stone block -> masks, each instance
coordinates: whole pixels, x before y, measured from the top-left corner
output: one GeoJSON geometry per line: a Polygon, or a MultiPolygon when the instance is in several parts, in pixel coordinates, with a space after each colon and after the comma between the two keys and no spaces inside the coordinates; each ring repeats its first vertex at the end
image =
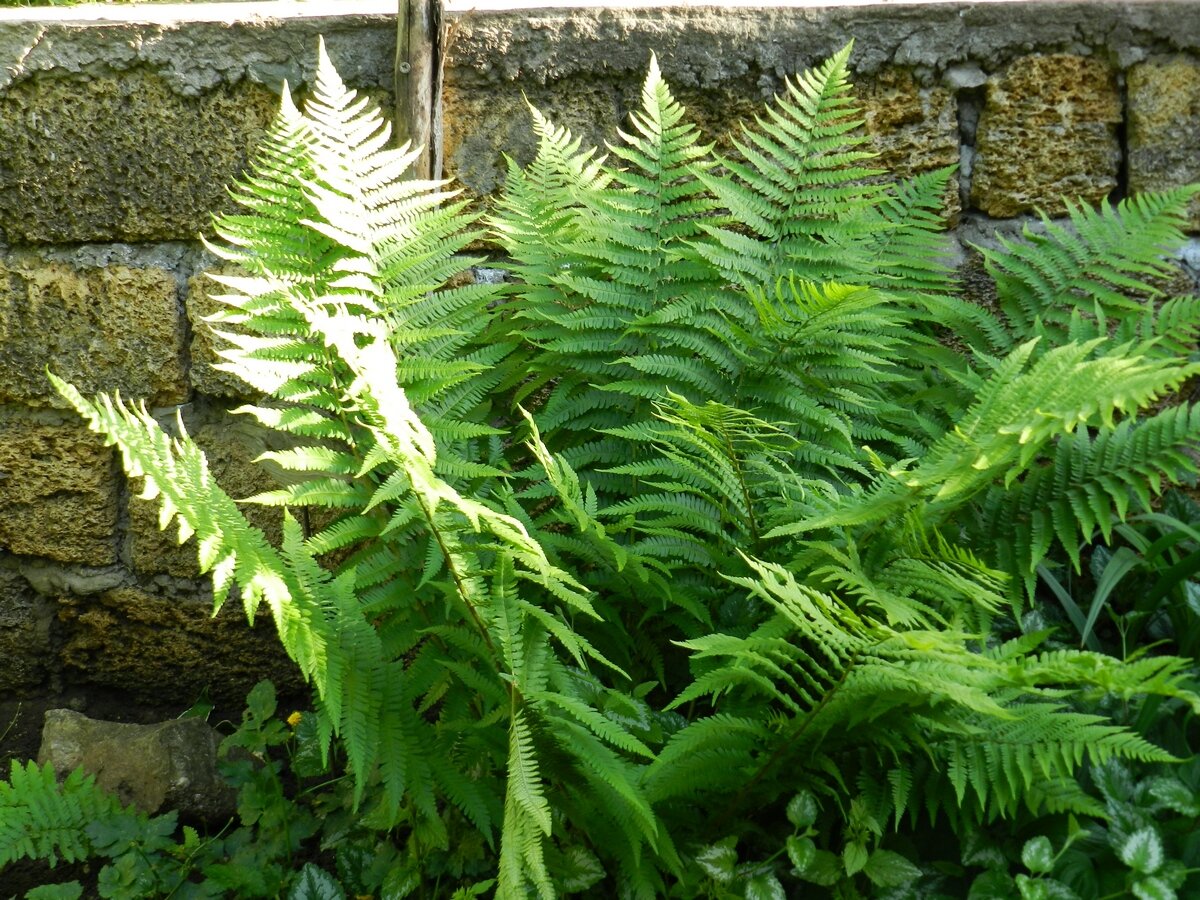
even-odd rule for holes
{"type": "Polygon", "coordinates": [[[295,691],[301,680],[297,670],[282,650],[268,613],[258,616],[255,628],[249,628],[239,602],[232,600],[214,618],[209,603],[173,591],[162,595],[133,585],[87,596],[64,595],[59,598],[58,617],[62,643],[59,653],[65,682],[89,692],[108,689],[119,692],[133,703],[159,708],[173,705],[183,710],[205,694],[214,704],[241,707],[251,686],[269,676],[284,693],[295,691]]]}
{"type": "MultiPolygon", "coordinates": [[[[189,429],[189,433],[205,453],[211,471],[219,485],[236,500],[279,486],[265,467],[254,464],[253,460],[267,449],[267,432],[247,417],[221,413],[217,419],[189,429]]],[[[129,501],[129,559],[135,571],[191,578],[198,574],[195,539],[179,546],[177,525],[173,523],[164,531],[158,528],[159,501],[138,498],[140,483],[134,482],[129,501]]],[[[279,542],[282,516],[278,508],[247,505],[243,510],[252,523],[263,530],[272,542],[279,542]]]]}
{"type": "Polygon", "coordinates": [[[971,193],[972,205],[994,217],[1011,217],[1037,207],[1054,216],[1064,211],[1063,198],[1082,198],[1090,203],[1102,200],[1116,187],[1121,155],[1116,131],[1123,118],[1115,71],[1102,59],[1064,54],[1022,57],[988,80],[985,104],[978,123],[971,193]]]}
{"type": "Polygon", "coordinates": [[[167,81],[150,71],[134,70],[115,76],[90,76],[84,80],[43,76],[13,84],[0,97],[0,233],[8,243],[187,240],[211,231],[210,213],[231,208],[225,187],[243,167],[278,107],[277,97],[266,87],[248,82],[222,86],[193,98],[174,92],[167,81]]]}
{"type": "Polygon", "coordinates": [[[94,776],[99,787],[117,796],[124,805],[132,805],[147,814],[175,810],[182,814],[221,826],[236,812],[237,791],[221,778],[216,764],[220,735],[199,718],[184,718],[149,725],[121,723],[93,719],[68,709],[46,710],[38,764],[50,763],[61,778],[78,768],[94,776]]]}
{"type": "MultiPolygon", "coordinates": [[[[33,591],[28,583],[15,572],[0,570],[0,695],[13,697],[43,685],[50,672],[50,664],[53,658],[50,640],[50,628],[53,617],[52,605],[33,591]]],[[[4,726],[0,719],[0,732],[4,726]]]]}
{"type": "MultiPolygon", "coordinates": [[[[856,92],[873,150],[880,155],[875,164],[897,178],[906,178],[959,163],[959,142],[956,103],[952,92],[941,87],[921,88],[908,70],[888,69],[858,85],[856,92]]],[[[961,209],[957,176],[950,176],[944,195],[943,212],[949,226],[955,225],[961,209]]]]}
{"type": "Polygon", "coordinates": [[[79,269],[60,262],[12,262],[0,265],[0,400],[13,401],[36,407],[65,406],[44,375],[47,366],[86,393],[119,389],[125,398],[146,400],[150,406],[174,405],[186,400],[187,386],[183,363],[183,331],[174,277],[164,269],[121,266],[79,269]]]}
{"type": "Polygon", "coordinates": [[[116,561],[117,493],[112,451],[104,447],[101,440],[81,426],[63,426],[9,420],[0,423],[0,549],[13,553],[72,563],[103,565],[116,561]]]}
{"type": "Polygon", "coordinates": [[[459,85],[448,71],[444,94],[444,148],[445,174],[458,180],[470,196],[479,198],[496,192],[504,180],[506,169],[505,154],[523,166],[533,159],[537,144],[526,99],[557,125],[566,127],[588,147],[603,147],[605,142],[614,139],[621,120],[619,85],[592,76],[567,78],[549,85],[512,85],[483,92],[474,84],[459,85]]]}
{"type": "MultiPolygon", "coordinates": [[[[445,154],[447,174],[457,178],[472,196],[481,197],[497,191],[505,179],[505,154],[523,166],[531,160],[537,147],[525,98],[558,125],[567,126],[585,147],[600,147],[617,139],[617,128],[628,129],[628,111],[639,108],[643,72],[586,79],[573,76],[542,84],[487,85],[486,89],[474,82],[455,83],[452,68],[445,92],[445,154]]],[[[959,163],[956,109],[953,94],[944,88],[921,88],[907,70],[890,69],[863,80],[855,92],[880,166],[900,178],[959,163]]],[[[744,78],[727,80],[715,85],[675,84],[669,72],[666,77],[677,100],[686,108],[686,118],[698,126],[704,142],[712,142],[721,154],[735,153],[730,138],[739,137],[742,124],[752,125],[768,101],[761,87],[744,78]]],[[[953,221],[959,209],[957,179],[952,179],[946,190],[945,215],[953,221]]]]}
{"type": "MultiPolygon", "coordinates": [[[[1127,76],[1128,109],[1129,113],[1127,143],[1129,188],[1134,192],[1165,189],[1200,181],[1200,60],[1186,56],[1154,60],[1132,67],[1127,76]]],[[[1200,196],[1192,200],[1189,217],[1191,230],[1200,232],[1200,196]]]]}

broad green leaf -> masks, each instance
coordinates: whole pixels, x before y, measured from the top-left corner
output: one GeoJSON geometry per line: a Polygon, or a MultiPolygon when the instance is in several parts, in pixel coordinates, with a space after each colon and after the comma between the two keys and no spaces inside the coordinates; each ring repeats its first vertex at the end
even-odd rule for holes
{"type": "Polygon", "coordinates": [[[578,893],[586,890],[604,879],[605,870],[599,859],[588,849],[575,845],[567,848],[560,856],[556,873],[559,886],[564,893],[578,893]]]}
{"type": "Polygon", "coordinates": [[[1016,882],[1022,900],[1080,900],[1077,894],[1064,884],[1054,879],[1046,878],[1031,878],[1023,874],[1016,877],[1016,882]]]}
{"type": "Polygon", "coordinates": [[[413,867],[411,862],[407,862],[395,864],[388,872],[381,889],[380,900],[404,900],[420,888],[420,876],[418,871],[413,867]]]}
{"type": "Polygon", "coordinates": [[[704,848],[695,856],[695,861],[708,876],[718,883],[727,884],[733,880],[737,863],[737,853],[733,847],[722,844],[716,844],[704,848]]]}
{"type": "Polygon", "coordinates": [[[877,850],[872,853],[863,870],[872,883],[882,887],[890,887],[906,884],[920,877],[921,870],[901,854],[887,850],[877,850]]]}
{"type": "Polygon", "coordinates": [[[1021,857],[1023,865],[1032,872],[1038,874],[1048,873],[1053,869],[1054,861],[1054,852],[1050,839],[1044,836],[1038,836],[1027,841],[1022,850],[1021,857]]]}
{"type": "Polygon", "coordinates": [[[864,869],[869,859],[869,854],[865,845],[859,842],[851,841],[846,844],[842,855],[843,863],[847,875],[853,876],[864,869]]]}
{"type": "Polygon", "coordinates": [[[778,878],[772,873],[763,873],[748,880],[745,889],[745,900],[787,900],[787,896],[778,878]]]}
{"type": "Polygon", "coordinates": [[[1184,816],[1193,818],[1200,815],[1200,804],[1195,793],[1178,778],[1158,777],[1151,780],[1149,786],[1149,794],[1162,805],[1184,816]]]}
{"type": "Polygon", "coordinates": [[[817,850],[811,863],[800,875],[805,881],[824,886],[832,886],[842,879],[844,875],[842,860],[832,852],[824,850],[817,850]]]}
{"type": "Polygon", "coordinates": [[[288,894],[288,900],[346,900],[345,893],[333,876],[311,863],[306,863],[288,894]]]}
{"type": "Polygon", "coordinates": [[[789,821],[798,829],[807,828],[815,822],[819,813],[819,807],[815,797],[811,792],[805,790],[795,795],[788,804],[786,814],[789,821]]]}
{"type": "Polygon", "coordinates": [[[1152,875],[1162,866],[1164,858],[1162,840],[1157,830],[1150,825],[1136,831],[1129,835],[1118,850],[1118,857],[1129,867],[1144,875],[1152,875]]]}
{"type": "Polygon", "coordinates": [[[983,872],[973,880],[967,896],[967,900],[1012,900],[1017,891],[1016,883],[1006,872],[992,869],[983,872]]]}
{"type": "Polygon", "coordinates": [[[1177,896],[1176,891],[1160,878],[1153,876],[1148,876],[1134,882],[1131,888],[1133,894],[1140,900],[1176,900],[1177,896]]]}
{"type": "Polygon", "coordinates": [[[786,847],[789,858],[795,868],[799,873],[803,873],[813,863],[817,850],[815,843],[810,838],[794,836],[787,838],[786,847]]]}

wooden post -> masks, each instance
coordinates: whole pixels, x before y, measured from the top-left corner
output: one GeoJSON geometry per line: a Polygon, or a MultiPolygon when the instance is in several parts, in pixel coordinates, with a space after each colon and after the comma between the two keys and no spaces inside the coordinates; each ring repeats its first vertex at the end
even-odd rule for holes
{"type": "Polygon", "coordinates": [[[394,130],[399,144],[409,141],[423,149],[421,155],[414,164],[413,176],[419,179],[441,178],[441,74],[442,0],[398,0],[397,46],[394,75],[394,92],[396,107],[394,130]]]}

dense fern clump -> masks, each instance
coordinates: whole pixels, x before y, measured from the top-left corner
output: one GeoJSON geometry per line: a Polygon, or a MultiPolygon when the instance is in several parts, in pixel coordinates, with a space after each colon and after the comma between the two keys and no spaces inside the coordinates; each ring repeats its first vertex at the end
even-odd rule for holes
{"type": "Polygon", "coordinates": [[[1183,659],[1145,654],[1124,660],[1054,645],[1048,632],[1020,627],[1039,567],[1054,559],[1079,567],[1080,549],[1196,471],[1200,416],[1188,404],[1158,407],[1200,369],[1188,356],[1200,323],[1200,300],[1158,296],[1155,286],[1195,188],[1136,198],[986,253],[1000,301],[993,311],[967,304],[941,260],[937,211],[950,171],[885,184],[862,137],[847,70],[849,48],[790,84],[721,158],[704,144],[652,59],[640,107],[605,159],[533,110],[539,152],[528,167],[515,165],[487,223],[513,277],[505,287],[459,283],[484,228],[443,185],[404,179],[414,153],[389,148],[382,118],[343,85],[322,52],[317,85],[303,114],[287,98],[255,166],[234,192],[246,212],[219,220],[217,254],[240,267],[213,327],[227,343],[226,366],[263,394],[240,411],[288,437],[291,447],[263,457],[290,475],[285,486],[240,502],[224,494],[180,424],[168,435],[139,405],[55,386],[108,441],[212,574],[218,606],[235,586],[249,618],[265,610],[315,691],[317,744],[328,765],[343,759],[363,821],[396,839],[395,896],[428,896],[484,867],[499,896],[784,897],[802,881],[854,892],[906,886],[923,873],[888,837],[900,822],[967,833],[1001,819],[1056,813],[1105,815],[1077,779],[1085,765],[1173,757],[1094,709],[1102,697],[1135,704],[1148,695],[1200,709],[1183,659]],[[240,515],[239,502],[283,506],[283,540],[275,548],[240,515]]]}

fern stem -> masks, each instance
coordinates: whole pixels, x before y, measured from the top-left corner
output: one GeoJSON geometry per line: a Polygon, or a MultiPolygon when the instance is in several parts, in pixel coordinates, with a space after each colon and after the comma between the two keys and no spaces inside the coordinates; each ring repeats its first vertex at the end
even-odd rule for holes
{"type": "Polygon", "coordinates": [[[748,486],[744,476],[744,472],[730,436],[727,429],[722,429],[722,434],[728,454],[729,460],[734,469],[747,511],[748,523],[753,548],[757,548],[760,541],[760,535],[748,486]]]}
{"type": "Polygon", "coordinates": [[[840,676],[794,732],[781,743],[766,761],[738,791],[715,821],[713,833],[720,833],[723,826],[740,807],[745,797],[766,775],[771,769],[802,736],[820,714],[822,710],[845,683],[849,675],[855,668],[860,651],[854,651],[840,676]]]}
{"type": "Polygon", "coordinates": [[[454,582],[457,592],[467,609],[474,623],[484,640],[490,652],[495,656],[496,650],[490,633],[469,596],[463,577],[459,571],[438,527],[435,522],[432,512],[426,505],[424,498],[414,491],[414,496],[420,508],[432,535],[445,559],[447,568],[454,582]]]}

